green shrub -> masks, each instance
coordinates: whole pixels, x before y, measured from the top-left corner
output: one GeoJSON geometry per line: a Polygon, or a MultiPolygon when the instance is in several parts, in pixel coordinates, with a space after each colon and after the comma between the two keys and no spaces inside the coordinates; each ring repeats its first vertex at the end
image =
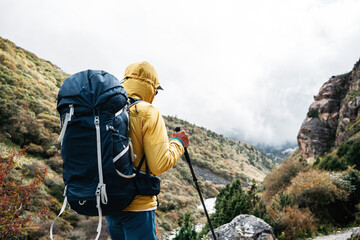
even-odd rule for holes
{"type": "Polygon", "coordinates": [[[313,167],[320,169],[331,171],[341,171],[347,169],[348,166],[355,166],[356,169],[360,169],[360,138],[359,140],[353,141],[352,140],[340,145],[336,153],[336,156],[330,155],[328,155],[321,159],[317,158],[313,165],[313,167]]]}
{"type": "Polygon", "coordinates": [[[269,216],[266,208],[267,206],[267,204],[262,200],[261,200],[257,202],[254,207],[250,213],[250,214],[262,219],[266,222],[268,223],[269,221],[269,216]]]}
{"type": "Polygon", "coordinates": [[[316,161],[313,166],[323,170],[334,171],[345,170],[347,167],[347,163],[340,159],[335,156],[333,156],[329,155],[319,161],[316,161]]]}
{"type": "Polygon", "coordinates": [[[349,91],[348,95],[350,98],[350,100],[354,100],[357,96],[360,96],[360,92],[358,91],[349,91]]]}
{"type": "Polygon", "coordinates": [[[275,207],[280,210],[283,209],[288,206],[293,206],[293,201],[290,195],[289,194],[284,192],[280,192],[280,193],[276,195],[273,199],[271,203],[272,207],[275,207]]]}
{"type": "Polygon", "coordinates": [[[349,141],[347,142],[346,142],[340,145],[338,149],[336,154],[337,154],[338,157],[343,157],[349,150],[353,142],[354,141],[349,141]]]}
{"type": "Polygon", "coordinates": [[[354,218],[352,213],[354,208],[355,203],[358,199],[353,201],[351,195],[356,187],[351,184],[356,182],[356,179],[351,175],[349,171],[343,172],[333,173],[317,170],[312,170],[305,173],[301,173],[293,179],[291,185],[286,189],[286,193],[289,194],[294,204],[302,208],[309,208],[314,215],[324,223],[339,225],[345,224],[351,222],[354,218]]]}
{"type": "Polygon", "coordinates": [[[182,221],[180,230],[177,232],[175,237],[174,240],[196,240],[197,238],[197,233],[195,230],[194,219],[192,218],[190,212],[186,213],[183,220],[182,221]]]}
{"type": "Polygon", "coordinates": [[[307,116],[310,118],[314,118],[318,117],[319,113],[318,110],[312,109],[307,113],[307,116]]]}
{"type": "Polygon", "coordinates": [[[235,217],[240,214],[244,214],[248,213],[252,207],[250,194],[246,193],[242,188],[240,180],[235,180],[231,185],[227,185],[225,189],[221,190],[216,200],[215,206],[216,212],[213,216],[214,221],[214,225],[217,227],[225,223],[229,222],[235,217]]]}
{"type": "Polygon", "coordinates": [[[291,179],[295,177],[299,172],[304,171],[302,172],[306,171],[310,168],[306,162],[307,161],[303,161],[300,155],[300,151],[296,150],[293,155],[284,161],[284,163],[267,175],[263,182],[264,190],[263,198],[267,201],[270,201],[271,198],[276,195],[277,192],[286,188],[291,183],[291,179]]]}
{"type": "Polygon", "coordinates": [[[351,192],[347,202],[346,204],[347,210],[348,208],[350,212],[355,213],[354,217],[350,217],[349,221],[354,220],[355,224],[360,224],[360,171],[359,171],[355,169],[349,169],[344,177],[345,180],[350,182],[350,188],[351,192]]]}
{"type": "Polygon", "coordinates": [[[62,182],[60,183],[58,183],[52,179],[46,179],[45,184],[48,188],[48,191],[52,197],[54,197],[60,202],[62,202],[64,199],[63,193],[64,191],[64,186],[62,182]]]}
{"type": "Polygon", "coordinates": [[[355,168],[360,170],[360,139],[358,140],[353,142],[346,153],[343,157],[343,161],[347,162],[349,166],[350,165],[356,165],[355,168]]]}
{"type": "MultiPolygon", "coordinates": [[[[245,192],[242,188],[240,180],[236,179],[231,185],[229,184],[223,189],[219,193],[216,200],[215,205],[216,212],[210,216],[211,221],[214,228],[216,228],[233,220],[237,216],[241,214],[247,214],[251,213],[259,199],[256,196],[256,187],[254,184],[249,191],[245,192]]],[[[206,223],[202,231],[202,234],[206,234],[210,229],[208,223],[206,223]]]]}
{"type": "Polygon", "coordinates": [[[360,139],[353,141],[349,141],[341,145],[338,149],[337,154],[341,159],[344,163],[344,164],[352,166],[355,165],[355,168],[359,170],[360,170],[360,139]]]}

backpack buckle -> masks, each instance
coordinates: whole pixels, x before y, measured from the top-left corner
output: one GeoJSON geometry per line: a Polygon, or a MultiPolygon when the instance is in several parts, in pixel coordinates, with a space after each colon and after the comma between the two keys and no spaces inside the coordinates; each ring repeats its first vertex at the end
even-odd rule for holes
{"type": "Polygon", "coordinates": [[[95,115],[94,120],[95,125],[99,125],[100,122],[99,117],[100,116],[96,116],[95,115]]]}
{"type": "Polygon", "coordinates": [[[99,184],[97,188],[95,194],[97,195],[95,196],[100,196],[101,192],[101,185],[99,184]]]}

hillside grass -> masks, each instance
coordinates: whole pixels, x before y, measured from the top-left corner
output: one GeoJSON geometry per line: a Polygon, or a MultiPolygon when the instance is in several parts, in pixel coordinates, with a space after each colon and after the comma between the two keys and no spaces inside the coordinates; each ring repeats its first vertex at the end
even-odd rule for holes
{"type": "Polygon", "coordinates": [[[56,140],[59,130],[59,118],[56,111],[57,93],[63,81],[69,75],[62,72],[58,67],[47,61],[40,59],[36,55],[21,48],[9,41],[0,37],[0,122],[1,124],[0,129],[10,135],[13,142],[21,146],[27,145],[27,152],[47,157],[53,156],[56,151],[56,140]]]}
{"type": "Polygon", "coordinates": [[[320,157],[312,164],[308,164],[301,156],[299,150],[295,151],[284,163],[270,173],[264,180],[263,185],[262,201],[266,203],[266,214],[263,216],[274,229],[276,234],[279,239],[295,239],[309,237],[320,234],[327,234],[335,229],[356,226],[360,226],[360,158],[359,153],[360,139],[353,138],[343,144],[332,152],[320,157]]]}
{"type": "Polygon", "coordinates": [[[275,161],[266,156],[265,154],[255,147],[243,142],[241,142],[229,139],[221,135],[206,129],[176,118],[176,117],[167,116],[165,119],[169,135],[176,126],[180,126],[190,135],[190,145],[188,149],[190,157],[193,163],[199,167],[207,169],[219,176],[231,182],[236,179],[240,179],[243,183],[251,183],[252,179],[254,179],[259,182],[263,180],[267,173],[276,165],[275,161]]]}

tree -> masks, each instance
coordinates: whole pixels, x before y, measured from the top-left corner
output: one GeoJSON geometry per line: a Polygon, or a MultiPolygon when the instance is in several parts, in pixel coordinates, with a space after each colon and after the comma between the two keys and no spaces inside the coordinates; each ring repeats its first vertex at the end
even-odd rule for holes
{"type": "MultiPolygon", "coordinates": [[[[230,185],[229,183],[225,188],[221,190],[217,197],[215,205],[216,212],[210,216],[213,227],[216,228],[222,225],[230,222],[237,216],[241,214],[251,214],[255,206],[259,200],[256,195],[256,187],[255,182],[249,191],[245,192],[242,188],[239,178],[230,185]]],[[[206,234],[210,229],[210,228],[207,222],[200,234],[206,234]]]]}
{"type": "Polygon", "coordinates": [[[197,234],[195,230],[195,227],[193,217],[192,219],[190,212],[186,213],[184,218],[182,221],[181,227],[179,231],[174,239],[175,240],[196,240],[197,238],[197,234]]]}

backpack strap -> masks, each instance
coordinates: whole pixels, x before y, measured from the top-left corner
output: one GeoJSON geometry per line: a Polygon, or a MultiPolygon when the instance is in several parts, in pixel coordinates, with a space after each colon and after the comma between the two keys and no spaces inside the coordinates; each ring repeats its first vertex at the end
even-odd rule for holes
{"type": "Polygon", "coordinates": [[[98,223],[96,240],[99,239],[101,231],[102,223],[102,214],[101,203],[106,204],[107,204],[108,200],[106,190],[106,184],[104,184],[103,180],[103,176],[101,146],[101,140],[100,125],[100,121],[99,116],[95,116],[94,118],[94,122],[96,131],[97,151],[98,169],[99,178],[99,182],[95,193],[96,197],[96,201],[97,205],[96,206],[98,209],[99,222],[98,223]]]}
{"type": "Polygon", "coordinates": [[[67,203],[67,198],[66,194],[67,190],[67,186],[65,186],[64,193],[63,192],[64,199],[62,207],[58,215],[52,223],[50,229],[50,236],[51,240],[53,240],[53,229],[56,221],[62,214],[65,210],[68,202],[67,203]]]}
{"type": "Polygon", "coordinates": [[[129,104],[130,102],[129,108],[137,103],[141,101],[144,101],[142,100],[137,98],[131,97],[129,97],[129,104]]]}
{"type": "Polygon", "coordinates": [[[63,139],[67,128],[68,122],[72,120],[71,119],[74,113],[74,109],[73,104],[70,104],[69,106],[70,110],[68,114],[67,112],[65,116],[65,121],[62,127],[62,129],[59,136],[58,141],[59,142],[62,144],[63,139]]]}
{"type": "Polygon", "coordinates": [[[132,142],[130,138],[129,137],[129,141],[130,151],[132,163],[134,162],[136,158],[136,154],[134,154],[134,152],[132,142]]]}
{"type": "Polygon", "coordinates": [[[131,106],[135,105],[135,107],[136,109],[135,109],[137,113],[138,113],[136,106],[137,103],[141,101],[143,101],[143,100],[131,97],[129,97],[129,110],[131,106]]]}
{"type": "Polygon", "coordinates": [[[150,173],[148,165],[146,162],[145,154],[144,154],[137,168],[136,169],[136,174],[139,174],[141,168],[143,163],[145,162],[146,170],[146,174],[149,174],[150,173]]]}

